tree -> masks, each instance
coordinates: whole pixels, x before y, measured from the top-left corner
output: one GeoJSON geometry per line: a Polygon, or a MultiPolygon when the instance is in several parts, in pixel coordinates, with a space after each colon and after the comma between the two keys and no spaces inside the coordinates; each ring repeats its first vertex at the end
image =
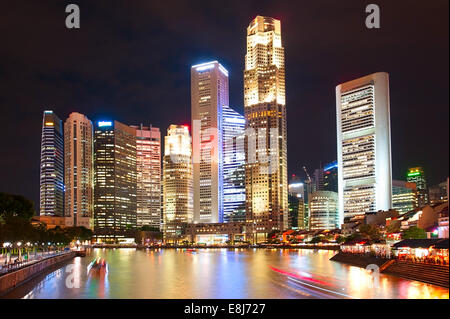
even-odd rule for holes
{"type": "Polygon", "coordinates": [[[390,234],[395,233],[401,232],[400,231],[400,223],[396,221],[392,221],[386,228],[386,233],[390,234]]]}
{"type": "Polygon", "coordinates": [[[16,195],[5,193],[0,193],[0,216],[5,222],[7,218],[12,217],[19,217],[25,220],[31,220],[31,219],[35,213],[34,207],[34,203],[30,200],[20,195],[16,195]]]}
{"type": "Polygon", "coordinates": [[[310,242],[310,243],[314,244],[318,243],[322,241],[322,238],[318,236],[316,236],[312,238],[310,242]]]}
{"type": "Polygon", "coordinates": [[[160,229],[156,227],[153,227],[148,225],[144,225],[139,229],[142,231],[147,231],[160,232],[160,229]]]}
{"type": "Polygon", "coordinates": [[[360,225],[359,228],[359,232],[362,237],[362,238],[367,239],[372,241],[376,241],[381,239],[381,235],[378,227],[373,225],[367,224],[363,225],[360,225]]]}
{"type": "Polygon", "coordinates": [[[419,228],[415,226],[412,226],[402,232],[402,238],[405,239],[426,239],[427,237],[426,231],[423,229],[419,228]]]}

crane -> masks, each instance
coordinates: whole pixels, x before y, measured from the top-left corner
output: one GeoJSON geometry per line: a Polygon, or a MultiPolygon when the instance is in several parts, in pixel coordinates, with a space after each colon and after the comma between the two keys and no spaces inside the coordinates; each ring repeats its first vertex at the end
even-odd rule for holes
{"type": "Polygon", "coordinates": [[[305,181],[306,185],[307,196],[308,202],[308,228],[309,230],[310,220],[310,208],[309,204],[310,202],[311,186],[312,188],[311,183],[312,181],[310,176],[305,166],[303,166],[303,170],[304,170],[307,177],[307,180],[305,181]]]}

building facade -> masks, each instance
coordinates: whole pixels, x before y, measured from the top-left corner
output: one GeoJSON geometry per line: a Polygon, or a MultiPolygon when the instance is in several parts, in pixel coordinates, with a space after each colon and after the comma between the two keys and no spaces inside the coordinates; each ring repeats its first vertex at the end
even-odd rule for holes
{"type": "Polygon", "coordinates": [[[289,185],[289,228],[293,228],[306,229],[308,224],[308,220],[305,209],[306,204],[305,197],[305,191],[304,184],[298,180],[296,181],[292,181],[289,185]]]}
{"type": "Polygon", "coordinates": [[[407,174],[406,178],[408,182],[411,182],[416,184],[417,191],[418,205],[420,207],[429,204],[429,197],[427,183],[425,173],[423,168],[421,167],[411,167],[413,168],[409,168],[407,174]]]}
{"type": "Polygon", "coordinates": [[[94,139],[94,234],[97,240],[107,242],[117,242],[134,236],[133,233],[137,225],[137,207],[136,198],[137,194],[136,189],[137,182],[136,175],[136,133],[134,129],[117,121],[100,121],[95,124],[94,139]]]}
{"type": "Polygon", "coordinates": [[[247,27],[247,50],[245,58],[244,83],[244,107],[246,123],[246,204],[247,221],[254,223],[258,234],[263,238],[273,230],[283,230],[288,228],[288,190],[287,167],[287,125],[285,95],[285,72],[284,49],[282,45],[280,20],[268,17],[258,16],[247,27]]]}
{"type": "Polygon", "coordinates": [[[429,187],[429,197],[430,205],[434,205],[439,204],[446,202],[448,202],[448,178],[447,180],[436,185],[429,187]]]}
{"type": "Polygon", "coordinates": [[[336,86],[338,171],[338,182],[340,225],[343,221],[343,218],[363,213],[375,213],[380,210],[389,210],[392,205],[390,115],[389,84],[389,77],[387,73],[379,72],[336,86]]]}
{"type": "Polygon", "coordinates": [[[141,124],[140,126],[131,126],[136,131],[136,149],[137,185],[136,189],[137,195],[137,227],[148,226],[160,229],[162,223],[161,218],[161,136],[159,128],[150,126],[146,127],[141,124]]]}
{"type": "Polygon", "coordinates": [[[310,230],[332,230],[340,227],[340,221],[338,211],[338,195],[336,192],[328,191],[316,191],[310,195],[310,204],[309,202],[310,210],[310,230]]]}
{"type": "Polygon", "coordinates": [[[65,197],[65,217],[70,217],[73,226],[82,226],[86,228],[93,229],[94,206],[93,199],[93,179],[94,175],[93,164],[93,124],[85,115],[75,112],[69,115],[64,124],[64,135],[65,197]]]}
{"type": "Polygon", "coordinates": [[[41,145],[40,174],[40,215],[57,216],[64,217],[64,151],[63,128],[62,122],[56,114],[49,110],[45,110],[43,114],[41,145]]]}
{"type": "Polygon", "coordinates": [[[234,110],[227,106],[223,106],[223,122],[222,127],[223,139],[223,222],[243,222],[246,220],[245,209],[245,163],[244,138],[245,118],[234,110]]]}
{"type": "Polygon", "coordinates": [[[191,105],[193,164],[194,188],[194,221],[204,223],[212,223],[223,222],[223,143],[222,125],[223,121],[223,106],[229,106],[228,71],[216,61],[191,66],[191,105]]]}
{"type": "Polygon", "coordinates": [[[418,207],[417,191],[415,183],[408,182],[396,180],[392,180],[392,208],[396,210],[400,213],[405,213],[410,211],[418,207]]]}
{"type": "Polygon", "coordinates": [[[323,190],[328,191],[338,192],[338,168],[337,161],[334,161],[324,166],[323,171],[323,190]]]}
{"type": "Polygon", "coordinates": [[[165,138],[163,164],[163,196],[164,238],[174,238],[182,234],[183,230],[183,224],[194,222],[193,201],[193,174],[191,140],[188,127],[184,125],[170,125],[168,129],[165,138]]]}

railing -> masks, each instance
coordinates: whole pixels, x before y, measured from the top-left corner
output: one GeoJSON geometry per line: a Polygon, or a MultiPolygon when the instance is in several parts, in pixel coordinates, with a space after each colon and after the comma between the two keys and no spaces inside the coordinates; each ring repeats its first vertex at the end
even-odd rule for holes
{"type": "Polygon", "coordinates": [[[4,275],[6,274],[20,269],[38,262],[46,259],[51,258],[69,253],[71,253],[71,251],[56,251],[52,252],[44,252],[40,254],[34,256],[32,255],[30,256],[35,258],[16,262],[18,261],[6,264],[1,264],[0,267],[0,276],[4,275]]]}

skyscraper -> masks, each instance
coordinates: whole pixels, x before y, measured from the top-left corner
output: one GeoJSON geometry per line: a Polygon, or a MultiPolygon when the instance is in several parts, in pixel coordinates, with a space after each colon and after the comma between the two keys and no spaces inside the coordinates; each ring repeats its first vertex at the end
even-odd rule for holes
{"type": "Polygon", "coordinates": [[[392,206],[391,141],[389,103],[389,74],[382,72],[366,75],[361,78],[341,84],[336,87],[337,138],[339,197],[340,225],[345,217],[365,213],[375,213],[380,210],[389,210],[392,206]]]}
{"type": "Polygon", "coordinates": [[[62,122],[56,114],[48,110],[43,113],[41,144],[40,179],[40,215],[59,216],[64,216],[64,146],[62,122]]]}
{"type": "Polygon", "coordinates": [[[165,237],[175,237],[181,229],[180,224],[193,222],[193,178],[192,159],[191,138],[188,127],[184,125],[170,125],[168,129],[165,138],[163,165],[163,203],[164,229],[165,237]]]}
{"type": "Polygon", "coordinates": [[[137,174],[137,227],[148,226],[160,229],[161,225],[161,140],[161,136],[159,128],[150,126],[146,127],[141,124],[140,126],[130,126],[136,130],[136,152],[137,174]]]}
{"type": "Polygon", "coordinates": [[[412,182],[416,184],[417,190],[418,206],[421,207],[429,203],[429,197],[427,183],[425,173],[423,168],[421,167],[411,167],[413,168],[409,168],[406,178],[408,182],[412,182]]]}
{"type": "Polygon", "coordinates": [[[194,221],[204,223],[215,223],[223,221],[223,145],[222,118],[223,106],[229,106],[228,81],[228,71],[216,61],[191,66],[191,102],[192,136],[194,189],[194,221]]]}
{"type": "Polygon", "coordinates": [[[335,229],[340,227],[339,221],[338,206],[338,194],[334,192],[330,191],[317,191],[311,194],[309,206],[310,206],[310,223],[309,230],[317,230],[321,229],[330,230],[335,229]]]}
{"type": "Polygon", "coordinates": [[[281,24],[279,20],[268,17],[258,16],[247,27],[247,52],[245,58],[244,85],[244,107],[246,122],[246,204],[247,220],[255,224],[257,233],[263,236],[273,230],[282,230],[288,228],[288,190],[287,167],[287,128],[285,98],[285,74],[284,51],[281,39],[281,24]]]}
{"type": "Polygon", "coordinates": [[[98,240],[109,242],[114,242],[123,240],[132,236],[137,224],[136,183],[136,133],[134,129],[117,121],[100,121],[96,123],[94,135],[94,234],[98,240]]]}
{"type": "Polygon", "coordinates": [[[396,180],[392,180],[392,208],[396,210],[400,213],[405,213],[417,208],[418,202],[416,185],[415,183],[396,180]]]}
{"type": "Polygon", "coordinates": [[[94,207],[93,204],[93,127],[92,122],[84,115],[73,111],[66,120],[64,126],[65,188],[65,217],[70,217],[72,226],[82,226],[88,228],[93,228],[94,207]]]}

